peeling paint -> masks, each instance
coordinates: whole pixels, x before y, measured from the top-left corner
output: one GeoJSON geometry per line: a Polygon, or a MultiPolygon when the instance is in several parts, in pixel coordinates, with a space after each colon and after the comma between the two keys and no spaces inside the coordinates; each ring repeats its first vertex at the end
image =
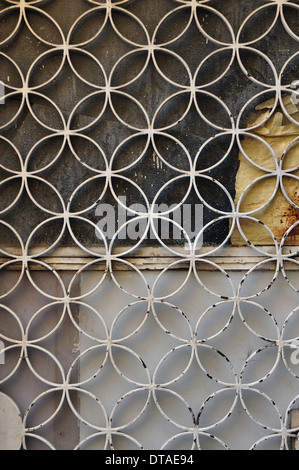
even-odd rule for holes
{"type": "MultiPolygon", "coordinates": [[[[236,192],[235,203],[239,205],[240,212],[256,219],[270,229],[276,239],[280,242],[289,228],[299,220],[299,182],[296,177],[298,176],[298,151],[299,145],[295,140],[299,135],[299,126],[289,120],[279,106],[273,114],[274,100],[270,100],[260,105],[255,109],[263,111],[262,115],[249,126],[253,127],[262,122],[260,126],[248,132],[241,143],[243,151],[239,155],[240,165],[236,180],[236,192]],[[282,168],[282,175],[278,183],[279,174],[277,172],[277,168],[282,168]]],[[[243,218],[241,222],[241,227],[247,238],[247,242],[256,245],[273,245],[273,238],[268,231],[262,230],[258,224],[243,218]]],[[[299,121],[299,107],[293,104],[290,96],[286,96],[283,100],[285,108],[292,118],[299,121]]],[[[291,232],[286,241],[287,245],[299,245],[299,229],[297,225],[291,232]]],[[[236,229],[231,237],[232,245],[237,246],[245,245],[246,241],[236,229]]]]}

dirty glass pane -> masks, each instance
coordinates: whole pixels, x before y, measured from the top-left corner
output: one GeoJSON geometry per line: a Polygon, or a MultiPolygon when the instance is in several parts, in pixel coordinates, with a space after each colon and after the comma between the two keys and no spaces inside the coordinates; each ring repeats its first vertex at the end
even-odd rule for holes
{"type": "Polygon", "coordinates": [[[280,238],[297,220],[297,169],[295,139],[298,135],[298,113],[296,89],[298,85],[297,25],[298,11],[296,2],[279,6],[274,2],[265,5],[258,1],[221,2],[214,0],[207,2],[156,1],[96,2],[75,0],[70,11],[69,2],[28,3],[23,11],[18,2],[1,2],[0,71],[1,95],[1,236],[4,244],[15,244],[14,231],[33,248],[67,246],[103,246],[105,238],[108,243],[134,245],[138,241],[145,245],[184,245],[193,242],[196,246],[260,243],[259,230],[251,227],[251,217],[266,224],[269,230],[266,243],[273,244],[273,237],[280,238]],[[283,154],[284,174],[279,175],[283,154]]]}

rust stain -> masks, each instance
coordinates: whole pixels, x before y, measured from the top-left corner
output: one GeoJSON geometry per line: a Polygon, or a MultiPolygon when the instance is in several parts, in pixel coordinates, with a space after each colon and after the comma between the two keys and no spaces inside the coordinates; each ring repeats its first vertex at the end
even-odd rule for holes
{"type": "MultiPolygon", "coordinates": [[[[288,229],[297,222],[299,221],[299,209],[290,205],[282,214],[280,222],[281,222],[282,228],[277,235],[282,238],[288,229]]],[[[297,238],[299,234],[299,223],[291,231],[289,236],[287,240],[292,243],[295,243],[297,238]]],[[[298,206],[299,200],[297,190],[294,194],[294,198],[292,198],[293,202],[298,206]]]]}
{"type": "MultiPolygon", "coordinates": [[[[259,105],[256,109],[265,111],[252,125],[261,122],[261,126],[252,131],[245,137],[242,145],[245,152],[262,168],[274,170],[273,176],[275,176],[275,170],[273,157],[262,142],[251,137],[250,134],[255,134],[272,148],[279,162],[283,156],[287,156],[284,162],[290,169],[294,168],[289,177],[284,174],[283,183],[288,199],[284,195],[282,189],[278,189],[272,201],[268,205],[267,203],[274,189],[269,180],[263,180],[260,187],[245,196],[242,202],[241,211],[248,212],[255,209],[254,216],[269,228],[279,243],[283,238],[285,245],[299,245],[299,222],[290,232],[288,236],[285,235],[291,227],[299,221],[299,181],[293,176],[298,176],[297,170],[298,148],[295,144],[290,146],[299,135],[299,127],[286,118],[279,106],[275,113],[270,117],[270,111],[273,106],[273,100],[259,105]],[[270,118],[266,120],[268,113],[270,118]]],[[[257,169],[239,153],[240,165],[236,181],[236,204],[243,193],[246,187],[264,174],[262,169],[257,169]]],[[[258,225],[244,220],[244,229],[249,241],[256,245],[266,245],[273,244],[272,238],[265,230],[261,231],[258,225]]],[[[299,108],[290,103],[290,97],[284,97],[284,103],[290,115],[299,122],[299,108]]],[[[235,247],[247,244],[236,228],[231,238],[232,243],[235,247]]]]}

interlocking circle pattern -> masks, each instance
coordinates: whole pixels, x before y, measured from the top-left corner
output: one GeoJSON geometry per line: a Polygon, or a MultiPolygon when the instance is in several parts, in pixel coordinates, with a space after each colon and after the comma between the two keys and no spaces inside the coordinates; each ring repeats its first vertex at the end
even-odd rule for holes
{"type": "Polygon", "coordinates": [[[291,426],[291,412],[298,407],[299,349],[298,265],[299,97],[299,1],[292,0],[3,0],[0,5],[0,173],[1,196],[0,209],[0,389],[4,403],[12,403],[22,418],[20,437],[12,445],[25,449],[184,449],[290,449],[299,430],[291,426]],[[203,221],[194,233],[185,227],[193,219],[187,208],[203,207],[203,221]],[[109,237],[100,221],[101,208],[111,212],[109,237]],[[277,197],[287,205],[287,214],[273,215],[277,197]],[[232,239],[237,233],[239,243],[230,259],[232,239]],[[162,223],[169,224],[169,237],[161,236],[162,223]],[[251,256],[238,266],[237,258],[250,251],[251,256]],[[175,220],[176,212],[187,216],[175,220]],[[266,213],[275,225],[267,224],[266,213]],[[179,232],[178,240],[170,235],[179,232]]]}

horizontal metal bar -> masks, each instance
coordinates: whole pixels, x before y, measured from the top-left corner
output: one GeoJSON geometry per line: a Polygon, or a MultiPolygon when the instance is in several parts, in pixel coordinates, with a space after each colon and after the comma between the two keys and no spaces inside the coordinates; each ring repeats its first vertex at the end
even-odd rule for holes
{"type": "MultiPolygon", "coordinates": [[[[200,252],[202,256],[197,259],[199,270],[206,271],[215,271],[219,268],[230,271],[246,271],[257,265],[257,270],[272,270],[276,268],[275,255],[271,263],[272,258],[275,254],[273,246],[259,247],[260,251],[254,249],[249,247],[224,247],[214,252],[212,247],[203,247],[200,252]],[[268,263],[258,264],[269,259],[268,263]]],[[[119,248],[114,251],[111,258],[114,270],[127,271],[136,268],[143,270],[153,270],[158,271],[167,267],[178,270],[187,269],[189,265],[188,256],[188,252],[178,248],[176,249],[177,254],[173,253],[166,249],[161,247],[146,247],[133,250],[126,248],[123,256],[124,249],[119,248]]],[[[60,248],[45,256],[38,256],[38,254],[31,253],[30,270],[46,270],[48,265],[52,270],[63,271],[77,271],[85,267],[85,271],[105,271],[107,268],[107,257],[99,255],[90,256],[90,253],[86,253],[79,249],[70,247],[68,248],[60,248]]],[[[8,263],[13,259],[8,257],[0,257],[0,263],[3,269],[13,271],[18,271],[22,269],[23,256],[14,251],[5,250],[16,257],[14,262],[8,263]]],[[[299,247],[285,247],[285,254],[290,253],[294,253],[294,255],[299,251],[299,247]]],[[[287,270],[298,270],[297,263],[289,263],[287,270]]],[[[293,259],[299,262],[299,257],[294,256],[293,259]]],[[[93,251],[92,246],[89,250],[93,251]]]]}

